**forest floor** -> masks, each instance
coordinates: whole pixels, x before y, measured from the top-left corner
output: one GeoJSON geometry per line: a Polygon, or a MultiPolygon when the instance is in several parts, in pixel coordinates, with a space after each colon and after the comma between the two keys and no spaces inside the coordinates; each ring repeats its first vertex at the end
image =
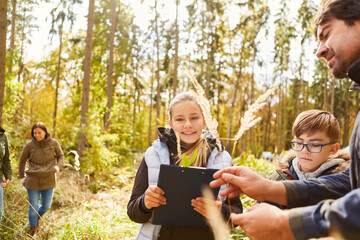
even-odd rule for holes
{"type": "MultiPolygon", "coordinates": [[[[143,153],[136,153],[132,158],[132,163],[121,167],[115,168],[95,179],[103,179],[103,181],[91,179],[85,175],[72,169],[65,168],[57,175],[57,185],[54,192],[54,196],[51,209],[43,217],[40,223],[41,227],[40,231],[32,238],[29,235],[28,217],[27,217],[29,205],[26,190],[21,184],[15,173],[11,184],[4,192],[4,213],[3,218],[0,224],[0,239],[12,239],[16,240],[21,239],[33,239],[42,240],[46,239],[63,240],[77,239],[86,240],[94,240],[119,239],[123,240],[134,239],[139,229],[139,225],[131,221],[127,215],[127,204],[131,194],[133,183],[140,160],[142,159],[143,153]]],[[[266,173],[272,169],[273,165],[262,160],[247,157],[242,159],[238,158],[233,161],[238,165],[247,165],[260,172],[266,173]]],[[[249,239],[238,227],[231,233],[231,239],[249,239]]],[[[251,206],[255,201],[245,196],[242,196],[242,201],[244,208],[251,206]]]]}
{"type": "Polygon", "coordinates": [[[4,203],[4,214],[3,219],[0,225],[0,239],[82,239],[86,240],[101,239],[134,239],[138,230],[139,225],[131,221],[127,215],[127,203],[130,197],[133,183],[139,159],[135,159],[134,166],[132,166],[115,169],[109,174],[110,178],[106,183],[96,182],[89,183],[88,178],[73,170],[65,169],[58,174],[57,179],[57,185],[55,189],[53,201],[51,209],[46,213],[40,223],[41,227],[40,231],[32,238],[28,235],[29,229],[27,213],[28,209],[28,203],[26,190],[22,186],[16,176],[7,190],[5,190],[4,203]],[[96,190],[96,194],[92,193],[96,190]]]}

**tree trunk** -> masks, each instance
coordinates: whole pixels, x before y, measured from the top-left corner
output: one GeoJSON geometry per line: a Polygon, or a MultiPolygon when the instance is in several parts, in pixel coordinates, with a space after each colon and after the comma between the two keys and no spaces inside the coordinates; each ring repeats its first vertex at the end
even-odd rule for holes
{"type": "Polygon", "coordinates": [[[345,93],[345,101],[344,118],[344,124],[343,141],[343,146],[345,147],[349,145],[349,95],[348,90],[350,86],[349,87],[349,83],[345,83],[344,85],[345,93]]]}
{"type": "Polygon", "coordinates": [[[357,114],[359,111],[359,91],[356,91],[356,95],[355,106],[355,111],[356,109],[355,113],[357,114]]]}
{"type": "Polygon", "coordinates": [[[160,122],[159,123],[160,117],[160,105],[161,107],[160,100],[161,102],[160,97],[160,63],[159,54],[160,50],[159,43],[158,21],[157,2],[157,0],[155,0],[155,24],[156,42],[156,47],[157,51],[156,56],[156,67],[157,65],[156,74],[157,85],[156,104],[156,130],[159,126],[160,122]]]}
{"type": "MultiPolygon", "coordinates": [[[[220,125],[220,109],[221,95],[221,91],[222,83],[221,85],[222,79],[220,72],[221,74],[221,68],[219,65],[218,76],[217,93],[217,99],[216,110],[217,108],[216,113],[216,119],[219,125],[220,125]]],[[[219,129],[219,126],[218,127],[219,129]]]]}
{"type": "Polygon", "coordinates": [[[93,38],[92,40],[94,21],[94,16],[95,0],[89,0],[89,5],[88,22],[87,29],[86,44],[84,64],[84,75],[82,93],[81,109],[81,113],[80,130],[78,140],[78,147],[77,152],[82,158],[86,145],[86,129],[88,125],[87,117],[89,108],[89,101],[90,85],[91,63],[92,54],[93,38]]]}
{"type": "MultiPolygon", "coordinates": [[[[110,124],[110,114],[112,106],[113,83],[113,79],[114,57],[114,40],[115,36],[116,20],[116,0],[112,0],[111,3],[111,13],[110,20],[111,24],[109,40],[109,57],[108,61],[107,82],[107,103],[105,111],[104,121],[104,125],[105,131],[108,131],[110,124]]],[[[108,145],[108,143],[105,144],[108,145]]]]}
{"type": "Polygon", "coordinates": [[[263,147],[265,151],[268,149],[268,146],[270,142],[271,123],[271,107],[270,100],[267,104],[267,109],[266,120],[262,122],[264,122],[264,126],[263,141],[263,147]]]}
{"type": "MultiPolygon", "coordinates": [[[[151,146],[151,141],[152,125],[152,116],[153,100],[153,89],[154,81],[154,77],[152,74],[151,78],[151,82],[150,97],[149,115],[149,120],[148,137],[148,146],[151,146]]],[[[152,68],[152,73],[154,72],[152,68]]]]}
{"type": "Polygon", "coordinates": [[[279,90],[278,89],[279,102],[277,108],[277,112],[276,116],[277,120],[276,130],[277,131],[276,138],[276,152],[279,153],[281,152],[281,141],[283,141],[283,139],[281,139],[281,132],[283,129],[282,130],[281,117],[282,117],[281,110],[282,92],[282,79],[280,79],[279,90]]]}
{"type": "Polygon", "coordinates": [[[12,72],[13,60],[14,51],[15,33],[15,28],[16,12],[16,8],[17,2],[16,0],[12,0],[12,9],[11,24],[11,28],[10,45],[10,50],[9,55],[10,59],[8,71],[11,75],[12,72]]]}
{"type": "Polygon", "coordinates": [[[62,44],[62,34],[63,24],[61,24],[59,31],[59,52],[57,68],[56,84],[55,93],[54,114],[53,112],[53,134],[54,138],[56,134],[56,118],[57,114],[58,96],[59,86],[61,67],[61,62],[62,44]]]}
{"type": "MultiPolygon", "coordinates": [[[[202,23],[201,25],[201,29],[202,37],[201,39],[202,47],[200,51],[205,49],[206,45],[207,46],[206,42],[205,31],[206,27],[205,20],[205,8],[202,4],[201,19],[202,23]]],[[[198,81],[202,87],[203,85],[204,87],[203,83],[204,65],[204,55],[205,54],[201,53],[200,66],[200,73],[198,81]]],[[[202,0],[201,2],[203,2],[202,0]]]]}
{"type": "Polygon", "coordinates": [[[21,75],[24,69],[24,65],[22,61],[22,58],[24,50],[24,45],[26,37],[25,31],[26,21],[26,8],[23,8],[22,24],[20,38],[20,42],[19,59],[20,59],[18,63],[19,69],[17,74],[18,82],[22,81],[21,80],[21,75]]]}
{"type": "Polygon", "coordinates": [[[7,24],[7,0],[0,0],[0,126],[2,126],[2,118],[4,102],[5,79],[6,77],[5,70],[6,72],[6,44],[7,24]]]}
{"type": "Polygon", "coordinates": [[[327,92],[328,78],[328,71],[325,71],[324,82],[324,89],[323,104],[323,108],[324,110],[328,110],[327,96],[327,92]]]}
{"type": "Polygon", "coordinates": [[[210,21],[208,21],[208,30],[209,32],[206,45],[207,52],[206,71],[205,76],[206,80],[205,89],[205,94],[208,100],[209,98],[210,100],[210,95],[211,77],[211,65],[212,63],[211,58],[213,57],[212,54],[213,54],[211,50],[212,38],[212,26],[210,21]]]}
{"type": "Polygon", "coordinates": [[[24,73],[23,80],[23,84],[22,88],[23,87],[21,92],[22,92],[20,100],[20,104],[19,117],[17,121],[16,119],[16,124],[22,124],[23,115],[24,107],[25,98],[26,92],[26,83],[27,85],[26,77],[26,73],[24,73]]]}
{"type": "Polygon", "coordinates": [[[175,29],[175,49],[174,64],[174,68],[173,85],[173,99],[176,95],[177,81],[178,60],[178,53],[179,35],[178,17],[178,14],[179,0],[176,0],[176,12],[175,29]]]}
{"type": "Polygon", "coordinates": [[[334,77],[333,80],[331,82],[331,111],[329,112],[334,113],[334,109],[335,95],[335,83],[336,79],[334,77]]]}
{"type": "MultiPolygon", "coordinates": [[[[237,93],[241,78],[242,74],[241,72],[242,66],[241,62],[240,65],[240,71],[237,77],[237,78],[233,91],[230,107],[229,112],[229,116],[227,130],[227,138],[229,139],[231,138],[232,130],[232,124],[233,114],[235,106],[237,95],[237,93]]],[[[227,140],[226,148],[229,152],[230,151],[230,147],[231,141],[229,140],[227,140]]]]}
{"type": "Polygon", "coordinates": [[[23,14],[22,18],[20,34],[19,53],[18,70],[17,75],[17,79],[19,83],[21,80],[21,74],[23,77],[23,85],[22,94],[20,98],[20,106],[19,115],[15,117],[15,124],[22,124],[24,105],[25,98],[26,90],[25,92],[26,80],[27,73],[28,72],[24,71],[24,65],[22,62],[22,58],[25,39],[25,35],[24,30],[25,32],[26,12],[26,8],[23,8],[23,14]]]}

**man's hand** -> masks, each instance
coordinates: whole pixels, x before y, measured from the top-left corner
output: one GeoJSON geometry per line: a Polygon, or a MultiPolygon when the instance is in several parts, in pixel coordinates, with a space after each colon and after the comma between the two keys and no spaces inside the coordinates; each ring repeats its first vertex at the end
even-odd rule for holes
{"type": "Polygon", "coordinates": [[[158,186],[152,185],[150,186],[149,186],[145,192],[144,202],[145,206],[147,209],[151,209],[155,207],[159,207],[161,205],[165,205],[166,203],[166,198],[162,195],[164,195],[164,191],[160,188],[158,186]]]}
{"type": "Polygon", "coordinates": [[[208,213],[208,212],[210,205],[213,205],[219,212],[220,213],[222,205],[222,202],[219,197],[215,200],[207,199],[203,197],[196,197],[198,198],[194,199],[191,200],[191,204],[194,208],[194,210],[198,212],[202,215],[207,218],[209,218],[208,213]]]}
{"type": "Polygon", "coordinates": [[[236,197],[242,193],[244,193],[249,196],[262,202],[261,196],[262,190],[268,181],[247,167],[240,166],[238,167],[231,167],[220,170],[214,174],[215,180],[210,183],[210,186],[213,188],[218,187],[227,183],[231,183],[226,188],[219,193],[223,196],[228,196],[232,198],[236,197]]]}
{"type": "Polygon", "coordinates": [[[273,239],[280,240],[291,240],[295,239],[293,235],[289,224],[288,215],[288,211],[280,209],[272,205],[264,203],[260,203],[262,204],[257,204],[248,209],[248,212],[240,214],[231,214],[231,217],[234,223],[239,225],[252,240],[269,240],[273,239]]]}
{"type": "Polygon", "coordinates": [[[9,179],[7,179],[7,180],[1,183],[2,188],[4,189],[9,185],[10,185],[11,180],[9,179]]]}
{"type": "Polygon", "coordinates": [[[223,190],[219,193],[223,196],[227,196],[233,198],[243,193],[259,201],[270,201],[278,203],[282,205],[287,205],[286,192],[284,185],[278,181],[272,181],[265,178],[256,173],[249,168],[243,166],[231,167],[220,170],[216,172],[213,176],[215,180],[210,183],[210,187],[214,188],[229,183],[229,185],[223,190]]]}

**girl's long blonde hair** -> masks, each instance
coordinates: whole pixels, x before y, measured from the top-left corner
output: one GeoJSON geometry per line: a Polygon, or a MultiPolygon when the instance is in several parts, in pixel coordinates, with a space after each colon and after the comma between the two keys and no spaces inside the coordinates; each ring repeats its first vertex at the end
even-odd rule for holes
{"type": "MultiPolygon", "coordinates": [[[[206,167],[207,163],[207,157],[210,150],[210,147],[206,138],[203,133],[201,135],[199,139],[193,147],[189,149],[186,149],[182,154],[181,149],[180,142],[180,138],[177,132],[174,131],[176,135],[177,141],[178,159],[176,163],[178,165],[180,165],[182,160],[182,155],[185,154],[190,158],[192,157],[196,149],[198,152],[197,156],[192,166],[199,167],[206,167]]],[[[175,97],[170,103],[169,108],[169,112],[168,112],[170,122],[172,119],[172,111],[175,105],[179,104],[179,103],[187,101],[193,102],[199,107],[200,113],[201,111],[202,113],[201,108],[196,99],[192,91],[186,91],[188,92],[183,92],[175,96],[175,97]]],[[[204,118],[203,114],[202,115],[204,118]]]]}

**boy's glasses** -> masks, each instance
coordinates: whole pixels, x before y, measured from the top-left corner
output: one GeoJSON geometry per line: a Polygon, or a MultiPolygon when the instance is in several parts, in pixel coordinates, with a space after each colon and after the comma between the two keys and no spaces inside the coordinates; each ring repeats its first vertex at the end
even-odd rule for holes
{"type": "Polygon", "coordinates": [[[318,153],[322,151],[322,147],[330,144],[334,144],[331,142],[323,144],[317,143],[308,143],[308,144],[300,142],[295,141],[291,141],[291,148],[295,151],[302,151],[304,148],[305,145],[307,149],[310,153],[318,153]]]}

